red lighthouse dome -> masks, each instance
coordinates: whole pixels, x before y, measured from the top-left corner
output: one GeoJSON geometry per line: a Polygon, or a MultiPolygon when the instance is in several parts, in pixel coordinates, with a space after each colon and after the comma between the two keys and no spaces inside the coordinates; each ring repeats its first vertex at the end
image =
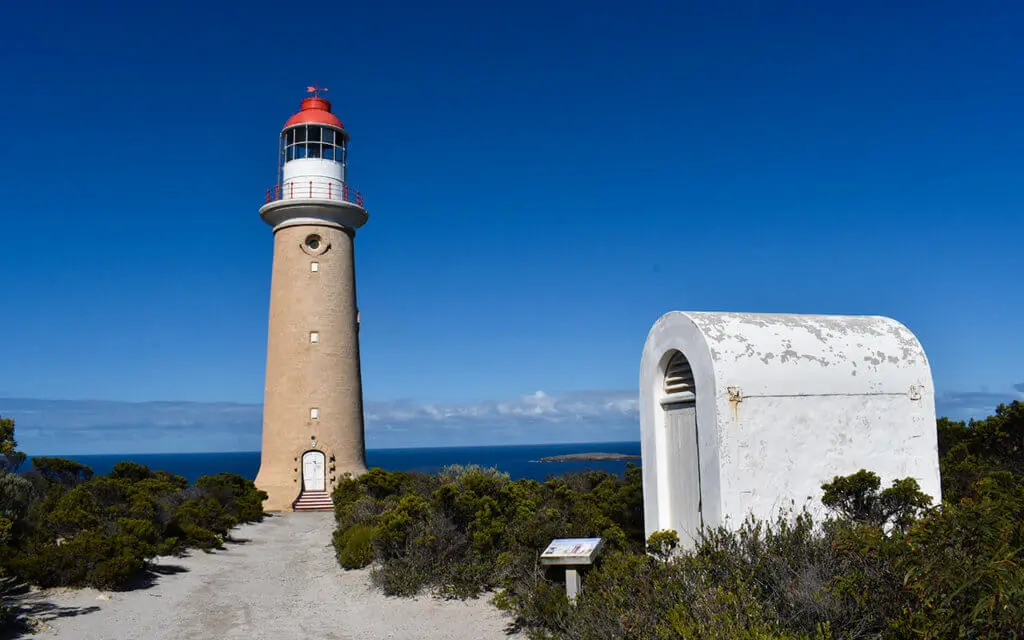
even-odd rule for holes
{"type": "Polygon", "coordinates": [[[284,125],[284,129],[299,124],[321,124],[333,126],[343,130],[345,128],[339,118],[331,112],[331,104],[327,99],[317,96],[303,99],[301,103],[301,110],[290,117],[284,125]]]}

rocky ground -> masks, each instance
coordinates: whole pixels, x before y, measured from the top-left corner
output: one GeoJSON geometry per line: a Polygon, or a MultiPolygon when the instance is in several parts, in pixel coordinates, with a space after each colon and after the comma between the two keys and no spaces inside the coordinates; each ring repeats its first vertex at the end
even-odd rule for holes
{"type": "Polygon", "coordinates": [[[233,532],[240,542],[213,553],[193,552],[184,558],[158,558],[155,572],[135,590],[110,593],[91,589],[38,591],[21,596],[21,603],[41,621],[38,633],[27,637],[92,640],[303,639],[427,639],[480,640],[505,638],[506,619],[485,599],[446,602],[426,596],[414,599],[385,597],[370,585],[368,571],[343,571],[336,562],[330,542],[334,521],[330,512],[278,514],[258,524],[244,525],[233,532]]]}

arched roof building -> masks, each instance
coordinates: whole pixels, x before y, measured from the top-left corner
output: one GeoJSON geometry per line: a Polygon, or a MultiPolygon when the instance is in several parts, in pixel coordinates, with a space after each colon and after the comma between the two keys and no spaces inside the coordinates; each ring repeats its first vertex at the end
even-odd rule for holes
{"type": "Polygon", "coordinates": [[[886,487],[896,478],[913,477],[936,502],[940,499],[934,395],[930,368],[921,344],[905,326],[886,317],[687,312],[671,312],[661,317],[652,328],[644,345],[640,378],[640,407],[646,532],[676,529],[684,546],[691,545],[699,526],[738,525],[748,514],[769,519],[785,508],[820,510],[821,483],[863,468],[876,472],[886,487]]]}

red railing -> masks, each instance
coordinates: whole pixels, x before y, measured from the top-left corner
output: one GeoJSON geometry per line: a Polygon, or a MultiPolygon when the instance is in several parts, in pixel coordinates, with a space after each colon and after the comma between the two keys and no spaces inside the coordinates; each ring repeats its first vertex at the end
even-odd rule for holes
{"type": "Polygon", "coordinates": [[[364,207],[364,197],[356,190],[351,188],[347,185],[309,181],[294,181],[281,185],[276,185],[266,191],[266,202],[269,203],[282,200],[301,199],[320,199],[344,201],[364,207]]]}

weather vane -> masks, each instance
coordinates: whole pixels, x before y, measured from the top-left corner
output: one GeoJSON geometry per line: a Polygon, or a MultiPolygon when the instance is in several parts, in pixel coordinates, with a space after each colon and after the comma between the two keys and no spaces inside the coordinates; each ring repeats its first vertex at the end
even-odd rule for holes
{"type": "Polygon", "coordinates": [[[316,84],[306,87],[307,93],[313,93],[315,97],[319,97],[319,92],[324,91],[322,92],[326,92],[329,90],[316,84]]]}

